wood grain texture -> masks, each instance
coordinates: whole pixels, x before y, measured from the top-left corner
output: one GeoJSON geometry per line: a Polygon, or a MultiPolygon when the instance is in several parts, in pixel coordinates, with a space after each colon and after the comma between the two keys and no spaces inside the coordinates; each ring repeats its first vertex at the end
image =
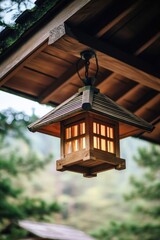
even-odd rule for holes
{"type": "Polygon", "coordinates": [[[136,9],[139,4],[139,2],[142,2],[140,1],[138,2],[136,2],[129,7],[121,13],[111,21],[102,28],[98,31],[100,32],[97,32],[96,37],[100,38],[101,37],[108,31],[112,28],[127,16],[131,13],[132,13],[134,9],[136,9]]]}
{"type": "MultiPolygon", "coordinates": [[[[67,69],[59,78],[59,79],[49,86],[49,88],[47,87],[39,97],[39,102],[41,103],[45,103],[49,102],[52,98],[54,95],[54,98],[57,91],[59,95],[60,89],[58,88],[64,88],[67,83],[71,82],[72,79],[77,75],[75,65],[70,66],[72,67],[67,68],[67,69]]],[[[81,67],[82,69],[82,64],[81,67]]]]}
{"type": "Polygon", "coordinates": [[[0,71],[0,79],[2,80],[6,75],[10,74],[13,69],[18,66],[20,67],[23,61],[30,55],[40,46],[46,42],[49,36],[49,31],[56,27],[57,27],[63,23],[70,17],[74,14],[89,2],[91,1],[89,0],[84,0],[78,1],[80,0],[76,0],[72,2],[64,9],[42,28],[38,30],[32,38],[31,38],[22,45],[19,49],[15,49],[15,52],[1,64],[0,71]]]}
{"type": "Polygon", "coordinates": [[[79,52],[83,51],[84,49],[93,48],[97,51],[96,52],[99,62],[99,65],[109,70],[118,74],[123,75],[124,75],[125,72],[125,77],[126,77],[151,88],[155,89],[160,91],[160,78],[150,73],[147,72],[149,72],[149,68],[146,64],[141,62],[139,65],[139,60],[132,56],[127,54],[121,53],[112,47],[105,43],[101,41],[94,38],[74,29],[73,31],[70,27],[67,33],[69,35],[66,35],[56,43],[56,47],[60,48],[61,50],[69,52],[76,56],[79,56],[79,52]],[[73,46],[74,44],[74,48],[73,50],[73,46]]]}

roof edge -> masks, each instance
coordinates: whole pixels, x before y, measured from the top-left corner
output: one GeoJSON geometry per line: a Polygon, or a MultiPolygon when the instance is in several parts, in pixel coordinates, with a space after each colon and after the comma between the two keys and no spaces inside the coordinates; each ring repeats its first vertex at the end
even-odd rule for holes
{"type": "Polygon", "coordinates": [[[40,128],[53,123],[63,121],[67,116],[75,114],[80,113],[83,111],[93,112],[97,114],[100,114],[107,117],[126,124],[131,125],[143,130],[150,132],[154,129],[154,126],[146,121],[140,117],[137,116],[131,112],[119,105],[111,99],[105,95],[100,93],[99,94],[99,89],[97,89],[91,86],[84,86],[78,90],[78,92],[51,111],[47,114],[28,126],[28,129],[33,132],[37,131],[40,128]]]}

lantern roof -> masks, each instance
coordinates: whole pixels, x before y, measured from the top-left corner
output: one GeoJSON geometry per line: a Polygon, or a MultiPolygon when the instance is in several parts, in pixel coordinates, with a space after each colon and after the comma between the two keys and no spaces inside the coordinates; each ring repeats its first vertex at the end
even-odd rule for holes
{"type": "Polygon", "coordinates": [[[105,95],[100,93],[99,89],[95,88],[92,86],[85,86],[80,88],[78,92],[61,104],[55,108],[47,114],[38,120],[28,126],[29,130],[33,132],[39,131],[46,126],[56,123],[60,122],[68,118],[78,114],[86,111],[95,113],[107,117],[116,121],[124,123],[146,131],[152,131],[154,127],[150,124],[141,118],[135,115],[118,104],[105,95]]]}

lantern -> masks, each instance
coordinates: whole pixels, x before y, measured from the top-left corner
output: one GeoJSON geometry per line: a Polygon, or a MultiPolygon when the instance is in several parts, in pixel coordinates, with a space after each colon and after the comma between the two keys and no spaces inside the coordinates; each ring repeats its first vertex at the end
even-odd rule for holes
{"type": "Polygon", "coordinates": [[[61,159],[57,161],[57,171],[63,171],[67,170],[75,172],[82,173],[84,177],[93,177],[97,175],[97,173],[111,169],[121,170],[125,168],[125,160],[120,157],[119,139],[140,133],[142,130],[147,131],[152,131],[153,126],[117,104],[105,95],[100,93],[98,89],[92,86],[97,76],[98,70],[98,63],[96,55],[93,51],[85,51],[81,53],[81,57],[77,64],[77,69],[80,61],[84,61],[85,71],[85,76],[83,79],[78,72],[78,74],[86,86],[79,89],[77,93],[54,109],[49,113],[34,123],[29,126],[29,130],[33,131],[37,131],[59,137],[61,138],[61,159]],[[95,58],[96,62],[97,70],[94,76],[89,76],[89,67],[91,58],[95,58]]]}

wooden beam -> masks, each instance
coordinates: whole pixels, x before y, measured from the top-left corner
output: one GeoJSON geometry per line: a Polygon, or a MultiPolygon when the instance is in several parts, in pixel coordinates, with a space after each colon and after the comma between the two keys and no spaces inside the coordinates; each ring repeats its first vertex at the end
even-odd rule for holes
{"type": "MultiPolygon", "coordinates": [[[[75,64],[67,70],[63,75],[52,84],[44,90],[44,92],[39,96],[38,101],[39,102],[43,104],[45,104],[49,102],[58,92],[60,92],[63,87],[66,87],[67,84],[70,84],[77,87],[77,90],[81,85],[73,83],[73,79],[76,78],[77,73],[76,70],[75,64]]],[[[99,82],[104,82],[104,79],[106,79],[106,74],[107,76],[108,75],[108,71],[107,74],[105,73],[101,74],[98,79],[99,82]]],[[[80,75],[83,69],[84,65],[81,61],[79,64],[79,69],[80,75]]]]}
{"type": "Polygon", "coordinates": [[[160,116],[156,117],[153,121],[150,122],[154,125],[160,122],[160,116]]]}
{"type": "Polygon", "coordinates": [[[42,28],[37,31],[28,41],[24,42],[22,46],[21,46],[17,49],[3,62],[2,63],[0,67],[0,78],[2,82],[1,85],[5,83],[5,80],[2,80],[9,74],[11,74],[11,70],[12,71],[19,66],[19,68],[23,66],[22,62],[37,49],[37,47],[41,45],[45,42],[46,42],[49,36],[49,32],[63,23],[74,14],[92,0],[84,0],[78,1],[80,0],[75,0],[68,4],[66,8],[64,9],[59,13],[49,22],[42,28]]]}
{"type": "Polygon", "coordinates": [[[136,51],[134,54],[135,56],[139,55],[149,47],[157,40],[158,40],[159,37],[160,39],[160,32],[159,32],[155,35],[144,44],[138,49],[136,51]]]}
{"type": "Polygon", "coordinates": [[[96,34],[96,37],[100,38],[101,37],[108,31],[123,19],[128,15],[135,9],[136,9],[139,4],[142,1],[138,1],[140,2],[137,2],[132,5],[121,13],[106,25],[96,34]]]}
{"type": "Polygon", "coordinates": [[[142,88],[142,85],[138,84],[132,88],[128,91],[116,101],[118,104],[123,105],[123,101],[126,99],[128,99],[131,95],[135,95],[136,96],[137,91],[142,88]]]}
{"type": "MultiPolygon", "coordinates": [[[[150,46],[160,37],[160,33],[159,32],[148,41],[138,49],[135,51],[134,55],[137,56],[139,55],[150,46]]],[[[118,76],[118,74],[114,72],[115,73],[112,73],[109,77],[104,80],[104,81],[97,85],[98,88],[102,88],[102,91],[104,91],[105,94],[105,90],[103,90],[105,88],[103,88],[106,84],[106,81],[105,80],[110,81],[117,76],[118,76]]],[[[121,104],[121,101],[123,101],[123,99],[128,97],[128,95],[130,95],[132,91],[136,91],[137,89],[137,87],[138,89],[140,85],[136,86],[132,89],[126,92],[128,93],[125,94],[116,101],[118,102],[116,103],[121,104]]]]}
{"type": "MultiPolygon", "coordinates": [[[[144,108],[145,110],[145,106],[147,106],[147,109],[151,100],[152,101],[155,98],[157,98],[157,93],[154,91],[150,90],[150,92],[147,92],[144,96],[139,99],[139,101],[134,102],[134,100],[133,100],[135,96],[141,96],[141,88],[137,89],[137,93],[136,90],[134,93],[134,91],[132,92],[130,97],[119,102],[118,100],[117,103],[126,108],[130,111],[136,114],[137,116],[137,110],[138,112],[141,108],[143,112],[144,108]],[[139,92],[138,90],[139,90],[140,90],[139,92]]],[[[155,106],[153,105],[152,107],[154,108],[155,106]]],[[[141,85],[136,85],[139,86],[143,86],[141,85]]],[[[142,93],[143,95],[143,91],[142,89],[142,93]]],[[[160,100],[159,103],[160,105],[160,100]]]]}
{"type": "MultiPolygon", "coordinates": [[[[27,59],[17,65],[17,67],[16,67],[8,74],[0,80],[0,87],[2,86],[11,78],[21,69],[23,68],[25,64],[26,64],[30,61],[38,54],[46,48],[48,44],[47,44],[46,40],[42,45],[37,48],[31,55],[29,55],[27,59]]],[[[10,62],[10,58],[7,58],[9,59],[5,61],[8,62],[5,64],[3,64],[3,62],[0,68],[1,71],[2,66],[6,67],[7,68],[7,64],[6,66],[7,63],[9,64],[13,64],[14,63],[10,62]]],[[[1,74],[3,75],[3,72],[0,73],[1,74]]],[[[7,69],[4,69],[5,72],[7,69]]]]}
{"type": "Polygon", "coordinates": [[[76,28],[72,28],[66,27],[66,35],[54,44],[56,47],[62,49],[62,50],[79,57],[79,53],[84,50],[90,48],[95,49],[98,57],[99,65],[111,71],[126,77],[135,81],[145,86],[147,86],[156,90],[160,90],[160,82],[159,73],[154,71],[154,67],[147,64],[136,57],[125,53],[115,48],[109,44],[105,42],[99,40],[84,33],[80,31],[76,28]]]}
{"type": "Polygon", "coordinates": [[[104,78],[104,82],[103,80],[102,82],[97,84],[96,87],[100,89],[101,89],[101,93],[103,93],[104,95],[105,91],[105,87],[107,83],[106,81],[110,81],[117,76],[117,73],[114,72],[112,73],[105,79],[104,78]]]}
{"type": "MultiPolygon", "coordinates": [[[[160,94],[158,93],[155,97],[151,99],[147,102],[134,113],[135,114],[139,116],[143,116],[143,113],[145,109],[151,109],[155,107],[153,106],[155,106],[159,107],[160,105],[160,94]]],[[[159,111],[160,113],[159,109],[157,109],[157,113],[159,111]]]]}
{"type": "MultiPolygon", "coordinates": [[[[47,89],[41,94],[39,98],[39,102],[44,104],[50,101],[54,95],[55,93],[55,91],[57,91],[59,87],[62,87],[72,79],[70,78],[73,78],[76,74],[77,76],[76,69],[75,65],[74,65],[70,68],[57,80],[49,87],[47,87],[47,89]]],[[[79,69],[83,67],[81,66],[83,65],[79,66],[79,69]]]]}

